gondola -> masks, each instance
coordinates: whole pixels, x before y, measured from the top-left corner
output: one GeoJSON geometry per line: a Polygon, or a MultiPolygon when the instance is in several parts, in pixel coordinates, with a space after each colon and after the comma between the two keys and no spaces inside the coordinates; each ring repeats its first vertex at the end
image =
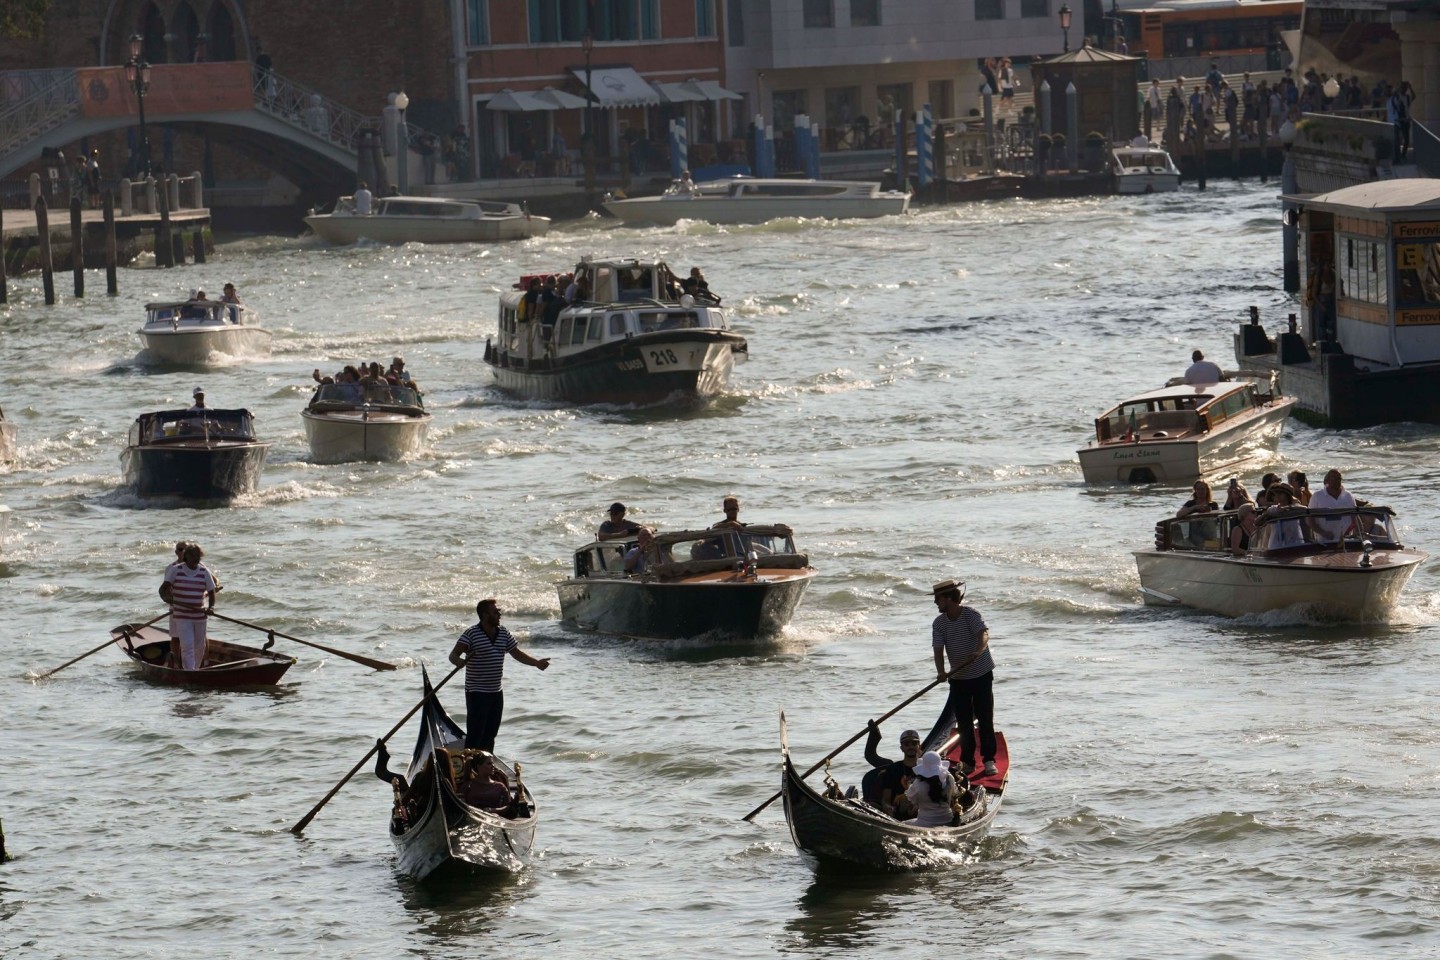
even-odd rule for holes
{"type": "MultiPolygon", "coordinates": [[[[973,852],[998,813],[1009,781],[1009,757],[1005,738],[998,731],[997,774],[988,777],[978,773],[982,763],[975,757],[977,772],[970,777],[976,803],[959,818],[959,824],[948,827],[916,827],[899,822],[858,797],[846,796],[826,770],[824,791],[817,791],[804,781],[790,759],[784,713],[781,717],[782,778],[781,792],[788,828],[796,847],[816,864],[839,862],[890,871],[914,870],[956,863],[955,856],[973,852]]],[[[957,766],[960,760],[959,740],[947,711],[924,742],[923,749],[938,751],[957,766]]]]}
{"type": "Polygon", "coordinates": [[[217,688],[274,686],[296,661],[293,657],[272,652],[265,648],[255,648],[212,638],[207,640],[205,662],[199,669],[186,670],[172,664],[170,639],[167,631],[153,626],[123,624],[110,630],[117,647],[137,666],[146,678],[162,683],[217,688]]]}
{"type": "Polygon", "coordinates": [[[418,880],[460,873],[515,873],[529,864],[539,812],[528,790],[520,780],[519,766],[495,757],[495,767],[511,785],[511,804],[498,812],[468,806],[457,794],[456,781],[466,758],[475,752],[464,749],[464,731],[449,717],[433,691],[427,674],[422,668],[425,697],[415,751],[406,774],[409,787],[396,796],[389,823],[389,833],[396,849],[401,870],[418,880]]]}

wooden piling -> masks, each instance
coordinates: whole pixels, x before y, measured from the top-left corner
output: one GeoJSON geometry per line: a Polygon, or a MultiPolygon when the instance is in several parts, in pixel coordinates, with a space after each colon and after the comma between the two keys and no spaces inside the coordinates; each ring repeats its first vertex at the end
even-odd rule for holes
{"type": "Polygon", "coordinates": [[[81,198],[73,195],[70,203],[70,222],[72,253],[72,268],[74,295],[78,298],[84,298],[84,234],[81,198]]]}
{"type": "Polygon", "coordinates": [[[107,190],[104,195],[103,204],[103,216],[105,228],[105,246],[107,294],[111,296],[118,295],[117,265],[118,261],[117,242],[113,191],[107,190]]]}
{"type": "Polygon", "coordinates": [[[171,235],[172,253],[172,265],[184,265],[186,261],[185,247],[185,243],[183,231],[179,229],[175,229],[171,235]]]}
{"type": "Polygon", "coordinates": [[[5,258],[6,252],[3,237],[3,204],[0,204],[0,304],[8,303],[8,286],[7,282],[5,258]]]}
{"type": "Polygon", "coordinates": [[[196,228],[193,232],[192,238],[193,242],[193,262],[197,264],[204,264],[206,260],[203,232],[203,228],[196,228]]]}
{"type": "Polygon", "coordinates": [[[56,301],[54,284],[51,239],[48,224],[48,209],[43,195],[36,199],[35,204],[36,223],[40,252],[45,304],[54,305],[56,301]]]}
{"type": "Polygon", "coordinates": [[[0,864],[4,863],[10,859],[6,849],[3,827],[3,822],[0,822],[0,864]]]}

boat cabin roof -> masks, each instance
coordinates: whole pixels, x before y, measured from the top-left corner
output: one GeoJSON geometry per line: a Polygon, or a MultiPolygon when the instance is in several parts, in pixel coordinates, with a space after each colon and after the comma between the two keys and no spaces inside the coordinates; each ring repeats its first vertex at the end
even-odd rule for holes
{"type": "Polygon", "coordinates": [[[141,440],[170,438],[181,434],[164,429],[168,424],[175,424],[184,427],[201,424],[204,431],[213,437],[221,437],[229,439],[255,439],[253,416],[249,410],[243,408],[233,409],[205,408],[201,410],[180,409],[157,411],[140,414],[132,426],[132,430],[141,440]]]}
{"type": "MultiPolygon", "coordinates": [[[[792,530],[786,525],[748,524],[741,528],[726,527],[658,533],[654,536],[661,561],[646,572],[662,579],[730,569],[744,563],[751,552],[755,552],[760,567],[800,569],[808,566],[808,556],[795,550],[792,530]]],[[[638,544],[635,539],[592,542],[574,551],[576,576],[625,576],[623,561],[625,554],[638,544]]]]}
{"type": "Polygon", "coordinates": [[[1184,406],[1197,408],[1213,401],[1255,387],[1252,380],[1235,380],[1206,384],[1178,384],[1149,391],[1125,399],[1121,405],[1126,405],[1164,400],[1181,401],[1188,401],[1184,406]]]}

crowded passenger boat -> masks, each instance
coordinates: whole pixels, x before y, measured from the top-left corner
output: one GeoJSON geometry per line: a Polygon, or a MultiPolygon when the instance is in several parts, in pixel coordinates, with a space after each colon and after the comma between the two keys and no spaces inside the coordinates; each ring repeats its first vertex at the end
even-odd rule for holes
{"type": "Polygon", "coordinates": [[[397,461],[422,449],[432,417],[424,408],[423,395],[404,367],[403,358],[395,357],[386,371],[377,363],[347,366],[333,377],[322,377],[317,369],[311,376],[318,384],[302,416],[313,460],[321,464],[354,461],[397,461]]]}

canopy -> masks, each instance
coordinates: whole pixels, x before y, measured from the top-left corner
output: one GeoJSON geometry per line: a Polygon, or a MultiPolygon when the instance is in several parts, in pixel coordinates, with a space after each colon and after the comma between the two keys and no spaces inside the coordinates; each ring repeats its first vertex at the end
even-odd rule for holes
{"type": "Polygon", "coordinates": [[[702,99],[714,101],[725,100],[743,100],[743,95],[722,87],[718,82],[711,80],[700,80],[692,78],[684,82],[681,86],[693,90],[701,95],[702,99]]]}
{"type": "Polygon", "coordinates": [[[669,83],[657,82],[651,85],[657,90],[662,100],[671,103],[677,103],[691,101],[705,101],[709,99],[698,91],[691,88],[685,83],[669,83]]]}
{"type": "MultiPolygon", "coordinates": [[[[631,67],[607,67],[603,68],[593,68],[589,71],[591,79],[589,85],[598,106],[609,108],[658,105],[661,101],[660,94],[631,67]]],[[[572,68],[572,72],[583,85],[587,71],[583,68],[572,68]]]]}
{"type": "Polygon", "coordinates": [[[537,91],[514,91],[507,88],[496,95],[486,104],[487,109],[505,112],[526,112],[584,108],[587,102],[584,98],[550,87],[537,91]]]}

